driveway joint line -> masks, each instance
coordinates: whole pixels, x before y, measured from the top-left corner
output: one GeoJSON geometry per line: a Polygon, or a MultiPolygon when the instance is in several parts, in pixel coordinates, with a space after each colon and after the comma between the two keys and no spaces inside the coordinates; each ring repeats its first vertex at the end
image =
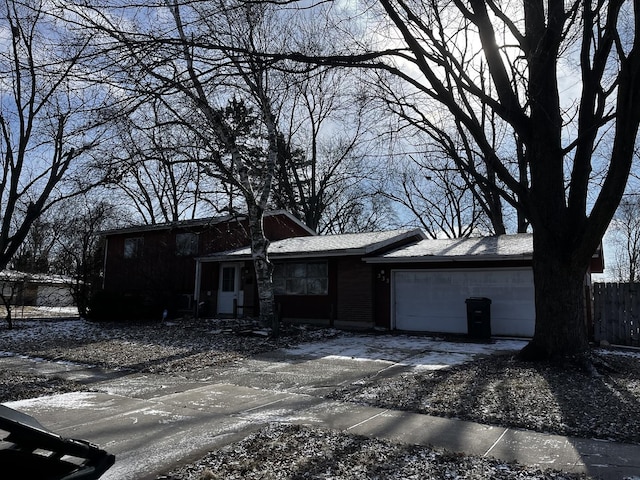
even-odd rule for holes
{"type": "Polygon", "coordinates": [[[388,410],[390,409],[385,409],[384,411],[377,413],[377,414],[370,417],[347,428],[346,431],[350,431],[352,429],[364,424],[390,411],[388,410]]]}
{"type": "Polygon", "coordinates": [[[287,399],[287,396],[283,398],[279,399],[260,405],[251,408],[243,411],[242,413],[246,413],[266,407],[267,407],[274,404],[279,403],[287,399]]]}
{"type": "Polygon", "coordinates": [[[503,431],[503,432],[496,440],[491,446],[483,455],[483,457],[486,457],[495,447],[502,439],[506,434],[509,430],[508,428],[503,431]]]}

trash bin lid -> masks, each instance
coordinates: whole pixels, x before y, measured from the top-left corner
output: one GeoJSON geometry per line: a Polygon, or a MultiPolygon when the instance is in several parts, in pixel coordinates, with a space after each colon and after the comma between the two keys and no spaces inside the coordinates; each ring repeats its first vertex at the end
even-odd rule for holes
{"type": "Polygon", "coordinates": [[[484,297],[470,297],[465,300],[465,303],[482,302],[490,303],[492,302],[490,298],[484,297]]]}

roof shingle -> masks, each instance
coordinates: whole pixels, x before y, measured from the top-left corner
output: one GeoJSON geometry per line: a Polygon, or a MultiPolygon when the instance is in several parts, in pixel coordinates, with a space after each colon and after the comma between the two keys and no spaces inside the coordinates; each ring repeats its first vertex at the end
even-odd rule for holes
{"type": "MultiPolygon", "coordinates": [[[[269,247],[269,255],[274,258],[281,257],[302,257],[347,255],[366,255],[405,239],[409,240],[414,236],[416,240],[424,238],[424,233],[419,229],[402,229],[389,231],[362,233],[300,237],[290,238],[272,242],[269,247]]],[[[201,258],[201,260],[217,261],[224,259],[235,259],[248,258],[252,255],[249,247],[215,254],[201,258]]]]}
{"type": "Polygon", "coordinates": [[[422,262],[455,260],[479,260],[515,258],[531,258],[533,254],[533,234],[524,234],[504,235],[489,237],[481,237],[446,239],[425,239],[415,244],[399,248],[366,261],[374,263],[422,261],[422,262]]]}

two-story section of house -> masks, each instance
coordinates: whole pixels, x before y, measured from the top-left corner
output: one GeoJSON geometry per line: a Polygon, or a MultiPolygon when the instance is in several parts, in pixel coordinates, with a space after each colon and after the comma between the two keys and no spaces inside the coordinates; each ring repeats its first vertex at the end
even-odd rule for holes
{"type": "MultiPolygon", "coordinates": [[[[249,246],[249,226],[245,216],[221,216],[160,224],[135,226],[103,232],[105,247],[103,287],[104,297],[135,306],[136,312],[159,317],[166,308],[172,314],[180,311],[192,311],[196,264],[195,258],[214,253],[249,246]]],[[[284,211],[273,211],[265,214],[264,227],[267,238],[272,241],[294,237],[316,235],[313,231],[292,215],[284,211]]],[[[218,272],[205,272],[211,278],[210,283],[218,283],[218,272]]]]}

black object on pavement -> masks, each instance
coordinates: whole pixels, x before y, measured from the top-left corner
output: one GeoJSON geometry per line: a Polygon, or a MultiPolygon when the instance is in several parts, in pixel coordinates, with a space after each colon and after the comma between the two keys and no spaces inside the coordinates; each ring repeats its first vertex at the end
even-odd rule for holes
{"type": "Polygon", "coordinates": [[[34,417],[0,404],[0,433],[8,433],[0,442],[0,463],[3,479],[75,480],[91,480],[100,478],[115,462],[115,456],[86,441],[65,438],[45,428],[34,417]]]}

